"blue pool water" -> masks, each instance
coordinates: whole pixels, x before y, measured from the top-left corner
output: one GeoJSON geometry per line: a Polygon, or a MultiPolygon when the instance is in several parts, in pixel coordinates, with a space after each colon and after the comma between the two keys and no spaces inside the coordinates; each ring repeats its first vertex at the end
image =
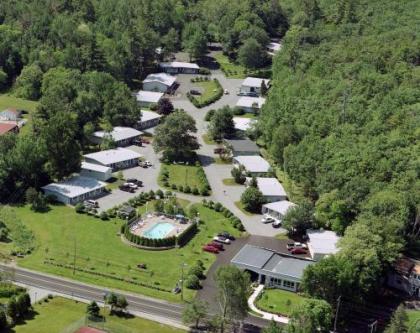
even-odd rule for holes
{"type": "Polygon", "coordinates": [[[154,226],[147,230],[143,233],[143,236],[147,238],[157,239],[164,238],[176,227],[170,223],[165,222],[161,222],[154,225],[154,226]]]}

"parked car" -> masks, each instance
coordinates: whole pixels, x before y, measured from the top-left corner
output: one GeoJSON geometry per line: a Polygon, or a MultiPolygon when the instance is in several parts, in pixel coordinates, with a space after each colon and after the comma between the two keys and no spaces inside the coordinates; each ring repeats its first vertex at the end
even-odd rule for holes
{"type": "Polygon", "coordinates": [[[291,251],[294,247],[294,244],[296,243],[288,243],[287,246],[287,250],[291,251]]]}
{"type": "Polygon", "coordinates": [[[193,95],[201,95],[201,92],[197,91],[199,90],[192,89],[191,91],[190,89],[190,94],[193,95]]]}
{"type": "Polygon", "coordinates": [[[265,215],[264,216],[261,220],[261,222],[265,224],[272,223],[275,221],[274,218],[270,217],[272,216],[265,215]]]}
{"type": "Polygon", "coordinates": [[[307,250],[306,249],[297,247],[298,248],[294,248],[291,250],[291,254],[307,254],[307,250]]]}
{"type": "Polygon", "coordinates": [[[224,154],[226,150],[224,149],[226,148],[220,147],[214,149],[214,154],[224,154]]]}
{"type": "Polygon", "coordinates": [[[128,183],[131,183],[136,185],[140,187],[143,186],[143,182],[135,178],[129,178],[125,181],[128,183]]]}
{"type": "Polygon", "coordinates": [[[227,95],[229,94],[229,91],[226,89],[224,89],[224,94],[227,95]]]}
{"type": "Polygon", "coordinates": [[[173,288],[172,292],[175,294],[179,294],[181,291],[181,289],[178,285],[174,288],[173,288]]]}
{"type": "Polygon", "coordinates": [[[217,234],[217,236],[223,237],[228,239],[231,240],[235,240],[235,237],[227,232],[225,231],[222,232],[217,234]]]}
{"type": "Polygon", "coordinates": [[[135,192],[135,190],[129,186],[127,186],[124,184],[123,184],[119,186],[119,189],[122,191],[133,193],[135,192]]]}
{"type": "Polygon", "coordinates": [[[98,202],[94,200],[85,200],[83,203],[85,207],[94,208],[98,208],[99,206],[98,202]]]}
{"type": "Polygon", "coordinates": [[[280,220],[276,220],[272,223],[272,227],[275,228],[279,228],[282,224],[280,220]]]}
{"type": "Polygon", "coordinates": [[[287,245],[287,249],[290,251],[294,249],[300,248],[301,249],[305,249],[305,250],[307,249],[307,245],[303,243],[297,242],[293,242],[295,243],[288,243],[287,245]]]}
{"type": "Polygon", "coordinates": [[[230,240],[229,239],[222,236],[215,236],[213,239],[214,241],[225,244],[230,244],[230,240]]]}
{"type": "Polygon", "coordinates": [[[218,254],[219,252],[219,250],[215,247],[208,245],[206,245],[202,247],[202,250],[206,252],[218,254]]]}
{"type": "Polygon", "coordinates": [[[153,166],[151,165],[153,164],[149,161],[147,160],[143,162],[149,167],[153,166]]]}
{"type": "Polygon", "coordinates": [[[208,246],[212,246],[216,248],[220,251],[223,251],[224,250],[224,246],[220,243],[218,243],[214,241],[211,241],[213,242],[207,244],[208,246]]]}

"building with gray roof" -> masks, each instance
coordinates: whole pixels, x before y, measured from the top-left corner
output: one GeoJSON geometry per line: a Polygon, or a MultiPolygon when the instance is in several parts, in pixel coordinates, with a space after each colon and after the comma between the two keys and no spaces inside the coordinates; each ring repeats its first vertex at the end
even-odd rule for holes
{"type": "Polygon", "coordinates": [[[143,133],[133,128],[127,127],[115,126],[111,132],[103,131],[97,131],[93,133],[90,139],[94,143],[100,145],[104,139],[109,139],[114,141],[117,146],[126,146],[132,144],[134,140],[138,139],[143,133]]]}
{"type": "Polygon", "coordinates": [[[314,264],[312,260],[294,257],[290,255],[280,254],[271,250],[247,244],[246,243],[230,262],[242,270],[246,270],[258,276],[258,282],[264,284],[268,287],[273,287],[295,292],[299,289],[299,285],[301,281],[304,271],[309,265],[314,264]]]}
{"type": "Polygon", "coordinates": [[[233,156],[233,157],[240,156],[249,156],[254,155],[258,156],[260,152],[260,150],[256,143],[248,139],[225,139],[224,142],[226,146],[231,152],[233,156]]]}
{"type": "Polygon", "coordinates": [[[96,164],[109,167],[114,171],[127,168],[138,166],[139,160],[143,155],[129,149],[123,148],[117,148],[113,149],[101,151],[84,155],[85,162],[96,164]]]}

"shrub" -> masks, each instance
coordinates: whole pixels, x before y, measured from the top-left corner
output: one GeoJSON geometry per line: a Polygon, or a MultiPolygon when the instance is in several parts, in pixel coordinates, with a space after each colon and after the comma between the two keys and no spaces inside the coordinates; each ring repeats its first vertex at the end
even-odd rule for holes
{"type": "Polygon", "coordinates": [[[202,75],[210,75],[211,73],[209,69],[205,68],[200,68],[199,70],[199,74],[202,75]]]}
{"type": "Polygon", "coordinates": [[[191,189],[189,185],[186,185],[184,189],[184,192],[187,193],[191,193],[191,189]]]}
{"type": "Polygon", "coordinates": [[[200,282],[199,278],[195,275],[189,275],[185,281],[185,284],[186,288],[196,290],[200,288],[200,282]]]}
{"type": "Polygon", "coordinates": [[[101,212],[99,216],[101,220],[107,220],[109,219],[108,214],[104,211],[102,212],[101,212]]]}
{"type": "Polygon", "coordinates": [[[156,196],[159,196],[159,198],[163,198],[164,196],[164,194],[162,190],[160,189],[159,188],[156,192],[156,196]]]}
{"type": "Polygon", "coordinates": [[[171,187],[173,190],[177,190],[177,185],[176,184],[172,184],[171,187]]]}
{"type": "Polygon", "coordinates": [[[207,187],[204,187],[200,189],[200,194],[203,196],[207,196],[209,195],[209,191],[207,187]]]}
{"type": "Polygon", "coordinates": [[[190,268],[188,272],[188,275],[194,275],[198,277],[199,279],[203,279],[205,277],[204,274],[204,268],[202,266],[196,265],[190,268]]]}
{"type": "Polygon", "coordinates": [[[178,189],[180,192],[184,192],[184,188],[183,185],[179,185],[178,188],[178,189]]]}
{"type": "Polygon", "coordinates": [[[76,213],[83,214],[81,213],[85,213],[84,205],[82,203],[78,203],[75,205],[75,209],[76,213]]]}
{"type": "Polygon", "coordinates": [[[195,195],[199,195],[200,193],[197,187],[194,187],[192,190],[192,194],[195,195]]]}
{"type": "Polygon", "coordinates": [[[217,110],[212,109],[210,110],[206,113],[204,120],[205,118],[205,121],[210,121],[216,111],[217,110]]]}
{"type": "Polygon", "coordinates": [[[214,205],[214,208],[213,209],[218,212],[219,212],[221,211],[223,206],[218,202],[214,205]]]}

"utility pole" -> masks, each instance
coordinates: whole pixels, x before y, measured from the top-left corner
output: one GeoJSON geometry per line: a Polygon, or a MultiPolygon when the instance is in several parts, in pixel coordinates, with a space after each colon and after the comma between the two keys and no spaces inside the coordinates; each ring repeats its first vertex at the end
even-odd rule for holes
{"type": "Polygon", "coordinates": [[[341,295],[340,295],[337,300],[337,305],[335,317],[334,324],[334,333],[338,332],[337,331],[337,328],[338,316],[341,303],[341,295]]]}
{"type": "Polygon", "coordinates": [[[183,297],[184,281],[184,268],[186,265],[186,263],[182,263],[181,266],[181,300],[182,302],[184,298],[183,297]]]}
{"type": "Polygon", "coordinates": [[[73,275],[75,275],[76,265],[76,255],[77,245],[76,236],[74,239],[74,253],[73,268],[73,275]]]}

